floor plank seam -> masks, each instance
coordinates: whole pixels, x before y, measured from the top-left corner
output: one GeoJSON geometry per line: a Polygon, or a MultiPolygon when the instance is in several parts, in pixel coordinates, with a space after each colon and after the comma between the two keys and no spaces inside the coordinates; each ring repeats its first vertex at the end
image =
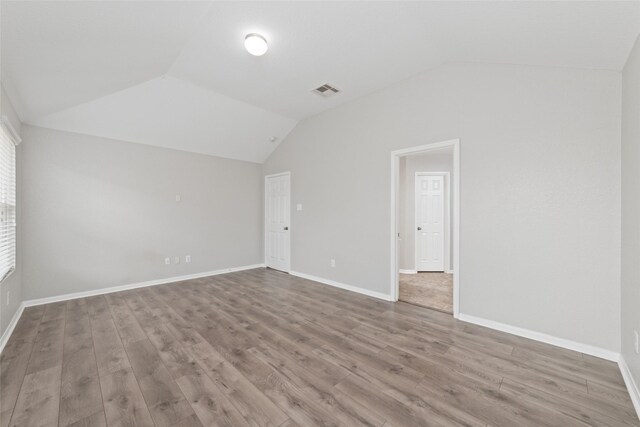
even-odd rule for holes
{"type": "MultiPolygon", "coordinates": [[[[10,415],[10,418],[8,426],[11,426],[15,412],[16,406],[21,392],[24,385],[24,382],[27,374],[26,373],[28,369],[29,363],[28,361],[25,370],[25,374],[22,381],[14,402],[12,411],[10,415]]],[[[30,350],[28,360],[30,361],[32,356],[35,349],[35,344],[39,330],[34,336],[33,340],[33,344],[30,350]]],[[[45,314],[46,310],[43,309],[42,315],[41,315],[36,328],[39,329],[45,314]]]]}
{"type": "MultiPolygon", "coordinates": [[[[139,380],[133,371],[129,354],[122,338],[122,335],[115,318],[113,312],[112,307],[108,300],[105,296],[99,296],[104,299],[107,306],[109,310],[110,316],[115,325],[117,334],[120,341],[123,349],[127,358],[127,361],[132,372],[138,389],[145,403],[147,411],[151,419],[154,420],[149,410],[149,406],[147,401],[144,395],[141,390],[139,380]]],[[[105,407],[105,418],[106,416],[106,409],[105,407]]]]}
{"type": "Polygon", "coordinates": [[[66,326],[67,322],[68,310],[68,304],[65,304],[65,314],[63,326],[62,331],[62,338],[63,342],[62,347],[62,357],[60,365],[60,380],[59,395],[58,412],[57,417],[58,423],[57,421],[58,427],[60,424],[60,416],[62,401],[62,390],[63,380],[62,376],[63,372],[63,365],[65,345],[66,326]]]}
{"type": "MultiPolygon", "coordinates": [[[[102,382],[100,373],[98,368],[98,364],[97,357],[94,344],[93,351],[93,357],[96,370],[96,374],[98,382],[98,388],[100,392],[100,396],[102,404],[102,411],[105,422],[105,425],[107,425],[106,412],[104,405],[105,400],[104,395],[102,388],[102,382]]],[[[85,309],[87,317],[89,324],[89,329],[91,340],[91,342],[95,344],[95,339],[94,334],[91,316],[85,302],[85,309]]],[[[92,414],[92,416],[96,414],[92,414]]]]}
{"type": "MultiPolygon", "coordinates": [[[[188,403],[194,414],[194,415],[198,416],[191,402],[184,393],[184,392],[181,387],[177,384],[175,379],[171,375],[171,382],[172,380],[180,392],[184,400],[188,403]]],[[[142,330],[145,334],[147,340],[151,341],[146,330],[144,329],[140,323],[139,319],[134,314],[134,318],[141,328],[142,330]]],[[[158,358],[160,359],[160,364],[166,369],[170,372],[169,368],[166,364],[164,360],[162,358],[158,358]]],[[[125,303],[129,308],[133,315],[133,309],[128,305],[127,301],[126,300],[125,303]]],[[[164,320],[160,319],[157,320],[162,324],[165,325],[166,323],[164,320]]],[[[153,311],[146,302],[144,302],[147,307],[153,312],[153,311]]],[[[173,333],[172,332],[169,328],[168,331],[171,335],[173,333]]],[[[175,335],[174,338],[176,338],[175,335]]],[[[143,395],[144,397],[144,392],[143,395]]]]}
{"type": "MultiPolygon", "coordinates": [[[[201,361],[196,358],[195,362],[197,363],[199,367],[203,372],[206,377],[211,381],[214,386],[219,388],[217,384],[217,380],[211,376],[206,368],[202,366],[201,361]]],[[[197,411],[193,404],[192,400],[188,398],[183,389],[178,385],[177,385],[183,397],[197,416],[197,411]]],[[[161,319],[158,321],[164,325],[170,324],[161,319]]],[[[172,334],[175,339],[178,339],[169,328],[168,330],[169,334],[172,334]]],[[[229,403],[234,406],[235,409],[239,411],[238,407],[232,402],[229,403]]],[[[161,358],[161,362],[168,370],[168,368],[161,358]]],[[[176,313],[177,316],[181,318],[180,313],[176,313]]],[[[219,393],[224,393],[221,389],[219,393]]],[[[148,304],[145,305],[150,308],[148,304]]],[[[185,320],[182,318],[183,322],[185,320]]]]}

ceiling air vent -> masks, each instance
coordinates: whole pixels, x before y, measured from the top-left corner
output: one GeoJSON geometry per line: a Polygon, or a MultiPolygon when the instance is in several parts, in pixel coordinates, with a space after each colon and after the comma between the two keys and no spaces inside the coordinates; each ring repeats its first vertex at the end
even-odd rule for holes
{"type": "Polygon", "coordinates": [[[325,84],[321,86],[312,90],[312,92],[323,97],[328,97],[340,92],[340,90],[328,84],[325,84]]]}

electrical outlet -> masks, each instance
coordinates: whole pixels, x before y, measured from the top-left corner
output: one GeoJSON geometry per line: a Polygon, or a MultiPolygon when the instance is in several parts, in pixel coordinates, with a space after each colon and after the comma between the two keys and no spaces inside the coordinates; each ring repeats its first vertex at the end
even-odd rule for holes
{"type": "Polygon", "coordinates": [[[301,211],[303,210],[302,208],[302,204],[297,204],[297,211],[301,211]]]}
{"type": "Polygon", "coordinates": [[[190,255],[186,255],[185,258],[185,263],[191,263],[191,257],[190,255]]]}
{"type": "Polygon", "coordinates": [[[331,259],[330,263],[331,267],[335,267],[336,266],[336,262],[335,259],[331,259]]]}
{"type": "Polygon", "coordinates": [[[7,291],[6,298],[6,305],[8,306],[10,303],[10,296],[11,292],[9,291],[7,291]]]}
{"type": "Polygon", "coordinates": [[[166,257],[165,259],[165,263],[166,265],[170,265],[171,264],[171,260],[170,257],[166,257]]]}
{"type": "Polygon", "coordinates": [[[634,344],[636,353],[640,353],[640,343],[638,331],[636,330],[635,332],[634,330],[635,340],[634,344]]]}
{"type": "Polygon", "coordinates": [[[180,257],[176,256],[175,258],[174,256],[174,264],[179,264],[180,262],[180,257]]]}

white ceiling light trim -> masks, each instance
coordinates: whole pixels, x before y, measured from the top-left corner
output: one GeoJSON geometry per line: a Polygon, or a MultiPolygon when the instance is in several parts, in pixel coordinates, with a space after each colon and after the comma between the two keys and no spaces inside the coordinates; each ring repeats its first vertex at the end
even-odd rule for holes
{"type": "Polygon", "coordinates": [[[268,49],[268,45],[266,39],[262,35],[255,33],[249,33],[245,38],[244,45],[246,50],[252,55],[257,56],[261,56],[266,53],[268,49]]]}

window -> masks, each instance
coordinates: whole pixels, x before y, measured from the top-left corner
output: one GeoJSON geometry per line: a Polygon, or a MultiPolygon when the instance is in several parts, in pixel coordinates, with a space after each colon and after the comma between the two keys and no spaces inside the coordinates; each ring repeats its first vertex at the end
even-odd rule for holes
{"type": "Polygon", "coordinates": [[[15,150],[16,144],[20,141],[6,117],[0,119],[0,281],[8,277],[15,268],[16,262],[16,173],[15,150]]]}

